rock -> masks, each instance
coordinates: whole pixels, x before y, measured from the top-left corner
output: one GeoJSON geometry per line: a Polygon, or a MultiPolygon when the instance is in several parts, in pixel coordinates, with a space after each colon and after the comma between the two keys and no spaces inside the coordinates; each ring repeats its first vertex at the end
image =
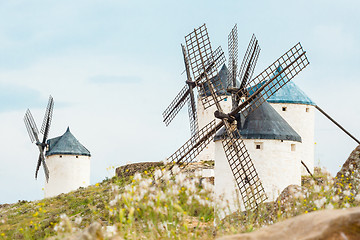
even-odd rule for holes
{"type": "Polygon", "coordinates": [[[139,163],[127,164],[127,165],[116,168],[116,176],[121,177],[125,177],[132,176],[137,172],[142,173],[146,170],[149,171],[149,169],[163,166],[163,163],[161,162],[141,162],[143,163],[139,163]]]}
{"type": "Polygon", "coordinates": [[[219,240],[276,240],[280,240],[284,239],[289,240],[293,239],[320,240],[333,240],[337,239],[350,240],[360,239],[360,207],[353,208],[338,210],[328,210],[318,211],[302,215],[292,218],[286,220],[250,233],[239,234],[217,238],[219,240]]]}
{"type": "Polygon", "coordinates": [[[336,177],[339,179],[343,178],[340,176],[344,175],[347,175],[347,173],[350,173],[354,171],[355,169],[359,170],[360,168],[360,145],[354,149],[348,158],[343,165],[341,169],[337,174],[336,177]]]}
{"type": "MultiPolygon", "coordinates": [[[[67,234],[59,237],[62,239],[65,240],[104,240],[104,236],[102,232],[102,225],[98,222],[93,222],[91,225],[80,232],[73,233],[71,234],[67,234]]],[[[51,238],[48,239],[58,239],[59,236],[55,236],[51,238]]]]}

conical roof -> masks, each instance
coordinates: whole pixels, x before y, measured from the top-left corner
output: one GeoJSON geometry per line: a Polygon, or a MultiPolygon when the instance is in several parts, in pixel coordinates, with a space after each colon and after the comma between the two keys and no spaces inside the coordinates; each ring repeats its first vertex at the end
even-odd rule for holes
{"type": "MultiPolygon", "coordinates": [[[[218,74],[219,74],[221,84],[217,86],[215,86],[217,94],[220,95],[232,95],[226,91],[228,84],[227,80],[228,78],[228,69],[224,63],[221,69],[218,74]],[[219,90],[220,87],[223,90],[219,90]]],[[[204,93],[200,93],[200,94],[203,98],[206,94],[206,96],[211,96],[208,86],[205,82],[204,84],[205,94],[204,93]]],[[[217,80],[217,77],[213,77],[214,78],[210,79],[210,80],[213,84],[216,78],[217,80]]],[[[238,81],[236,85],[240,85],[238,81]]]]}
{"type": "Polygon", "coordinates": [[[91,156],[89,150],[84,147],[73,135],[70,131],[69,127],[68,127],[65,133],[61,136],[51,139],[48,140],[47,143],[49,146],[47,153],[46,151],[46,156],[55,155],[78,155],[91,156]]]}
{"type": "MultiPolygon", "coordinates": [[[[316,104],[299,88],[296,84],[291,81],[287,83],[270,97],[267,101],[271,103],[285,103],[302,104],[311,105],[315,106],[316,104]]],[[[279,82],[287,81],[287,77],[286,77],[283,72],[278,78],[279,82]]],[[[278,67],[275,74],[276,74],[280,72],[282,68],[278,67]]]]}
{"type": "MultiPolygon", "coordinates": [[[[243,139],[267,139],[288,140],[301,142],[301,138],[297,132],[291,127],[269,103],[265,102],[251,113],[245,120],[238,121],[238,128],[241,135],[243,139]]],[[[224,139],[226,136],[224,127],[216,133],[214,140],[224,139]]]]}
{"type": "Polygon", "coordinates": [[[268,102],[273,103],[287,103],[302,104],[311,105],[315,106],[316,105],[299,87],[294,83],[290,81],[271,96],[268,100],[268,102]]]}

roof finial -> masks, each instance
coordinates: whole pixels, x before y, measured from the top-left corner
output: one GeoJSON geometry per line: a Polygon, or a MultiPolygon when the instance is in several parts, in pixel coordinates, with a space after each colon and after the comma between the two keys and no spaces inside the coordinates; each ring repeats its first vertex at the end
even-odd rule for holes
{"type": "Polygon", "coordinates": [[[70,132],[69,126],[68,125],[66,132],[70,132]]]}

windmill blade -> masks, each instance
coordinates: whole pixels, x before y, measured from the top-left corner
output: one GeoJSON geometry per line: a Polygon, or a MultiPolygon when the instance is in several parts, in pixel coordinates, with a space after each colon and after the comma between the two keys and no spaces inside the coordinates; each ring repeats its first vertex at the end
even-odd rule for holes
{"type": "Polygon", "coordinates": [[[40,152],[39,156],[36,169],[35,175],[35,179],[37,179],[38,173],[39,170],[42,162],[41,154],[40,152]]]}
{"type": "Polygon", "coordinates": [[[244,88],[247,82],[252,76],[259,56],[260,50],[261,50],[257,40],[254,34],[253,34],[241,65],[239,73],[239,78],[241,82],[240,86],[240,90],[244,88]]]}
{"type": "MultiPolygon", "coordinates": [[[[41,160],[41,164],[42,164],[46,179],[47,183],[48,182],[49,176],[49,172],[48,168],[46,164],[43,150],[42,146],[38,145],[40,152],[39,156],[39,160],[41,160]]],[[[35,175],[35,178],[37,178],[38,171],[40,166],[39,162],[38,162],[35,175]]]]}
{"type": "Polygon", "coordinates": [[[190,122],[190,126],[191,134],[193,137],[198,131],[198,125],[197,112],[194,98],[190,95],[188,102],[188,113],[190,122]]]}
{"type": "Polygon", "coordinates": [[[185,46],[181,44],[184,60],[185,67],[187,76],[187,82],[189,89],[189,94],[190,92],[188,103],[188,110],[190,126],[191,134],[193,136],[197,133],[198,129],[197,115],[195,99],[193,88],[195,85],[191,78],[189,62],[186,51],[185,46]]]}
{"type": "Polygon", "coordinates": [[[54,103],[54,101],[51,95],[50,95],[47,107],[46,109],[44,118],[41,130],[40,130],[43,135],[43,143],[45,143],[46,139],[47,139],[51,123],[53,111],[54,103]]]}
{"type": "Polygon", "coordinates": [[[179,164],[183,167],[192,162],[195,158],[209,143],[213,138],[217,130],[218,130],[223,126],[222,123],[217,124],[215,119],[209,123],[199,130],[197,134],[191,137],[187,142],[168,158],[168,162],[179,164]]]}
{"type": "Polygon", "coordinates": [[[229,114],[233,116],[241,111],[241,115],[245,118],[258,107],[277,91],[294,77],[307,66],[309,62],[302,47],[300,43],[298,43],[292,48],[284,54],[266,69],[256,77],[248,83],[246,88],[240,89],[237,94],[239,98],[243,96],[248,96],[248,98],[229,114]]]}
{"type": "MultiPolygon", "coordinates": [[[[225,61],[225,56],[223,52],[220,48],[213,52],[211,47],[210,42],[205,24],[200,27],[196,29],[185,37],[186,44],[190,66],[192,70],[193,76],[198,87],[199,94],[207,96],[210,89],[208,85],[210,79],[214,87],[215,93],[225,92],[225,90],[221,83],[219,76],[218,77],[217,67],[222,65],[225,61]]],[[[219,94],[219,99],[214,99],[213,94],[208,98],[203,96],[201,100],[205,110],[210,107],[226,97],[226,96],[219,94]]]]}
{"type": "Polygon", "coordinates": [[[25,114],[24,119],[25,124],[31,141],[33,143],[35,141],[39,142],[38,136],[39,132],[36,125],[32,115],[29,109],[28,109],[25,114]]]}
{"type": "Polygon", "coordinates": [[[228,42],[229,60],[228,67],[229,71],[228,80],[228,86],[235,87],[236,87],[236,78],[238,62],[238,41],[237,24],[235,24],[235,25],[231,32],[229,33],[228,38],[228,42]]]}
{"type": "Polygon", "coordinates": [[[162,114],[163,116],[163,121],[167,127],[174,118],[181,109],[184,105],[187,100],[188,97],[190,92],[188,85],[185,85],[177,95],[175,98],[162,114]]]}
{"type": "Polygon", "coordinates": [[[244,203],[245,209],[250,210],[256,209],[260,203],[264,202],[267,198],[264,189],[248,152],[242,139],[235,139],[241,136],[237,129],[235,131],[231,131],[226,127],[228,136],[222,141],[223,148],[235,180],[241,195],[242,199],[244,203]]]}

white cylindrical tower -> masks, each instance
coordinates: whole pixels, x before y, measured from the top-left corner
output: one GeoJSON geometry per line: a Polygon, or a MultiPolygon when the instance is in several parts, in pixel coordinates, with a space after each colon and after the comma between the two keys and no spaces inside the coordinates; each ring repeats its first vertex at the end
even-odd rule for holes
{"type": "Polygon", "coordinates": [[[45,185],[45,197],[51,197],[78,189],[80,187],[87,187],[90,183],[90,153],[72,134],[69,129],[61,136],[47,140],[48,147],[46,153],[46,162],[49,169],[49,181],[45,185]]]}
{"type": "MultiPolygon", "coordinates": [[[[301,157],[300,158],[305,164],[312,174],[314,170],[314,144],[315,112],[315,108],[316,104],[293,82],[288,82],[284,87],[280,89],[272,96],[267,100],[271,105],[292,127],[302,138],[302,142],[299,146],[299,149],[301,157]]],[[[306,175],[308,174],[305,168],[301,164],[302,175],[306,175]]]]}
{"type": "MultiPolygon", "coordinates": [[[[215,105],[205,109],[202,103],[202,98],[210,98],[210,92],[206,92],[205,94],[199,94],[197,101],[197,116],[199,129],[201,129],[210,122],[214,119],[218,122],[221,121],[214,117],[214,113],[217,109],[215,105]]],[[[210,142],[198,156],[197,161],[205,160],[206,161],[215,159],[215,142],[210,142]]],[[[227,113],[231,111],[232,106],[232,102],[231,95],[224,91],[222,92],[218,91],[218,94],[225,96],[224,100],[220,102],[220,104],[224,112],[227,113]]],[[[227,89],[227,78],[228,70],[225,64],[224,64],[219,72],[220,79],[222,88],[227,89]]]]}
{"type": "MultiPolygon", "coordinates": [[[[250,156],[254,165],[269,201],[274,201],[279,195],[283,189],[292,184],[301,185],[300,154],[298,147],[301,142],[301,138],[287,122],[266,102],[248,116],[246,120],[242,123],[238,123],[238,128],[250,156]]],[[[224,128],[215,135],[215,191],[218,196],[223,196],[224,199],[229,201],[231,211],[236,211],[238,202],[243,211],[244,207],[234,178],[222,145],[222,141],[226,136],[224,128]]]]}

